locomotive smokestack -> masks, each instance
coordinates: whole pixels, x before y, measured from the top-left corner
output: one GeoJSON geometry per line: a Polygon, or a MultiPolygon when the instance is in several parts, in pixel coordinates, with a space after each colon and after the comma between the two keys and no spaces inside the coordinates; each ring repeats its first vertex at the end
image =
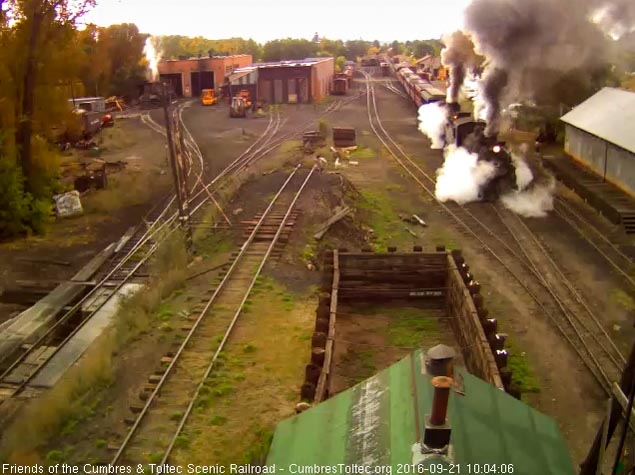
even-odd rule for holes
{"type": "Polygon", "coordinates": [[[474,66],[476,62],[477,56],[474,50],[474,45],[471,39],[461,31],[457,31],[444,37],[443,42],[446,47],[442,50],[441,55],[442,64],[450,69],[450,85],[447,95],[447,103],[454,103],[458,102],[458,98],[461,87],[464,81],[467,69],[474,66]]]}

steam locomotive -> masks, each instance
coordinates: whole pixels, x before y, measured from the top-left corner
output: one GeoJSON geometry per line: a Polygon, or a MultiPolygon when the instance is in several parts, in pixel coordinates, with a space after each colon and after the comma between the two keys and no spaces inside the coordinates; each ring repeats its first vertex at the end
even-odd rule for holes
{"type": "Polygon", "coordinates": [[[448,103],[445,106],[447,117],[444,134],[445,146],[452,145],[466,149],[469,153],[478,155],[478,161],[488,162],[494,165],[495,174],[481,190],[481,201],[493,201],[505,191],[518,190],[514,163],[505,142],[499,141],[497,135],[489,136],[485,135],[486,122],[482,120],[474,120],[470,112],[461,112],[458,104],[448,103]]]}
{"type": "Polygon", "coordinates": [[[505,142],[499,141],[497,136],[490,137],[485,135],[486,122],[482,120],[474,120],[472,112],[462,112],[458,103],[446,103],[446,94],[418,75],[405,63],[398,64],[390,63],[391,67],[410,98],[418,108],[426,104],[437,103],[446,110],[446,122],[444,126],[444,148],[450,145],[464,148],[470,153],[478,155],[478,161],[485,161],[493,164],[495,168],[495,174],[481,190],[481,201],[493,201],[504,192],[517,189],[515,167],[511,154],[507,148],[505,142]]]}

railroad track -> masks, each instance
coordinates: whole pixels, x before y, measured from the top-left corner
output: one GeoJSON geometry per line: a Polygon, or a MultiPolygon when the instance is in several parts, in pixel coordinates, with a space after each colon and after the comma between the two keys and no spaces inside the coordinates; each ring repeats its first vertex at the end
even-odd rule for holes
{"type": "Polygon", "coordinates": [[[505,211],[501,213],[493,204],[492,211],[498,214],[509,235],[513,237],[518,249],[514,249],[489,225],[465,207],[456,204],[439,202],[434,193],[435,180],[413,161],[393,139],[383,126],[378,112],[374,87],[367,72],[362,72],[367,79],[367,105],[369,121],[373,131],[388,151],[409,176],[435,200],[437,204],[462,230],[467,235],[478,242],[483,250],[496,260],[525,290],[538,307],[558,329],[605,391],[610,395],[612,382],[618,378],[625,361],[624,357],[604,330],[595,315],[533,233],[517,215],[505,211]]]}
{"type": "Polygon", "coordinates": [[[293,219],[293,209],[297,200],[315,171],[315,166],[303,176],[298,165],[292,172],[253,227],[249,235],[221,281],[213,291],[204,308],[196,318],[187,336],[172,358],[164,374],[154,387],[110,464],[115,465],[124,465],[148,462],[150,454],[163,453],[161,464],[166,463],[177,439],[187,422],[201,389],[214,368],[217,360],[230,336],[257,279],[283,234],[288,232],[288,222],[293,219]],[[173,414],[183,414],[176,419],[173,414]]]}
{"type": "Polygon", "coordinates": [[[580,356],[601,385],[606,388],[610,388],[613,381],[619,380],[620,374],[626,360],[589,306],[552,257],[540,240],[520,216],[499,206],[493,206],[500,219],[522,251],[526,261],[533,268],[534,292],[541,300],[543,307],[550,310],[552,316],[559,319],[559,326],[572,345],[576,345],[580,356]],[[576,344],[583,341],[582,345],[576,344]]]}
{"type": "MultiPolygon", "coordinates": [[[[177,229],[177,212],[170,213],[175,200],[175,195],[167,195],[161,203],[153,208],[145,217],[146,227],[138,226],[120,241],[119,246],[110,261],[98,275],[94,287],[62,315],[31,345],[22,347],[11,364],[0,372],[0,405],[5,401],[21,394],[37,376],[47,363],[59,352],[104,305],[110,298],[127,284],[142,278],[145,265],[154,253],[162,240],[177,229]],[[73,320],[73,328],[60,336],[60,332],[73,320]]],[[[267,129],[251,146],[232,163],[230,167],[237,162],[243,163],[251,157],[255,157],[254,150],[265,145],[270,141],[277,119],[271,118],[267,129]]],[[[202,186],[191,200],[199,208],[209,200],[209,196],[204,196],[202,186]]],[[[162,129],[155,122],[151,127],[159,133],[162,129]]],[[[197,147],[189,153],[197,155],[201,152],[197,147]]],[[[200,170],[197,174],[197,182],[203,176],[200,170]]],[[[223,177],[217,177],[213,183],[223,177]]]]}
{"type": "Polygon", "coordinates": [[[560,218],[571,226],[587,243],[593,247],[620,276],[635,290],[635,267],[632,259],[621,251],[617,245],[608,238],[591,223],[587,220],[572,206],[564,199],[556,196],[554,206],[554,211],[560,218]]]}
{"type": "MultiPolygon", "coordinates": [[[[174,208],[176,197],[171,193],[149,212],[144,219],[145,226],[138,225],[131,234],[121,239],[119,247],[111,260],[97,276],[94,287],[54,322],[33,344],[22,347],[11,364],[0,370],[0,404],[21,394],[32,382],[48,363],[106,303],[109,299],[126,285],[143,278],[147,263],[163,240],[178,228],[178,213],[174,208]],[[64,329],[73,321],[72,329],[64,329]]],[[[235,177],[248,167],[274,150],[284,142],[314,124],[314,120],[307,121],[282,136],[277,136],[280,128],[284,123],[278,111],[270,116],[266,129],[252,144],[213,179],[207,184],[203,182],[204,162],[202,154],[190,132],[184,124],[182,116],[185,105],[181,104],[172,113],[181,122],[186,147],[184,151],[189,163],[198,163],[200,167],[195,176],[195,185],[188,200],[191,216],[211,201],[220,208],[214,196],[235,177]]],[[[152,129],[165,136],[165,130],[146,113],[141,115],[141,120],[152,129]]],[[[358,97],[353,97],[331,103],[323,115],[329,115],[358,97]]]]}

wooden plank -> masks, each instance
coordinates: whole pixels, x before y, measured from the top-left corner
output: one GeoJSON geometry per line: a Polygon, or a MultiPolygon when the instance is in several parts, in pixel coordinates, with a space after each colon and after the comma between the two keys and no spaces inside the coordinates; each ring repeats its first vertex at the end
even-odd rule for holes
{"type": "Polygon", "coordinates": [[[120,239],[116,245],[115,250],[114,248],[114,253],[116,253],[120,252],[123,248],[129,241],[135,233],[138,227],[139,226],[133,226],[129,228],[128,229],[120,239]]]}
{"type": "Polygon", "coordinates": [[[331,225],[342,219],[349,214],[353,210],[349,207],[345,207],[344,209],[337,213],[326,221],[319,229],[314,235],[314,239],[320,240],[328,230],[331,225]]]}
{"type": "Polygon", "coordinates": [[[316,394],[314,399],[317,403],[321,402],[324,398],[327,386],[329,384],[330,368],[334,351],[335,328],[337,308],[338,290],[340,277],[339,272],[339,254],[337,250],[333,250],[333,276],[331,292],[331,298],[329,312],[329,328],[327,336],[327,341],[324,362],[316,390],[316,394]]]}

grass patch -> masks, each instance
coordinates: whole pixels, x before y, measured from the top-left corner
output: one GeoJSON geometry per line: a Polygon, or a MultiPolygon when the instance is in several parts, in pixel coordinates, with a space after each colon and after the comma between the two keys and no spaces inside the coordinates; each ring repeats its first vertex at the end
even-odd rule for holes
{"type": "Polygon", "coordinates": [[[347,366],[347,377],[357,383],[361,382],[369,378],[375,374],[377,370],[374,360],[375,350],[371,348],[358,347],[354,348],[350,348],[342,358],[342,362],[347,366]]]}
{"type": "Polygon", "coordinates": [[[254,431],[254,439],[255,439],[250,447],[245,453],[243,457],[243,464],[262,465],[265,463],[273,437],[273,429],[271,428],[266,429],[262,428],[259,428],[254,431]]]}
{"type": "Polygon", "coordinates": [[[508,352],[508,367],[512,372],[512,380],[518,384],[521,392],[526,393],[528,392],[535,393],[540,391],[540,387],[539,382],[532,368],[526,353],[521,351],[515,343],[508,338],[506,341],[506,345],[508,352]]]}
{"type": "Polygon", "coordinates": [[[46,461],[50,464],[62,463],[65,459],[65,455],[63,451],[59,450],[52,450],[47,453],[46,457],[46,461]]]}
{"type": "Polygon", "coordinates": [[[304,264],[314,263],[316,259],[317,253],[318,244],[315,239],[311,239],[305,246],[302,251],[302,255],[301,257],[304,264]]]}
{"type": "Polygon", "coordinates": [[[438,320],[426,315],[425,310],[415,309],[397,309],[393,310],[386,310],[386,314],[391,315],[391,319],[388,334],[390,344],[394,346],[416,348],[420,347],[423,339],[431,339],[439,338],[441,332],[438,320]]]}
{"type": "Polygon", "coordinates": [[[635,302],[627,293],[620,289],[614,289],[610,295],[610,300],[627,311],[631,311],[635,310],[635,302]]]}
{"type": "Polygon", "coordinates": [[[160,174],[159,170],[152,171],[148,170],[142,174],[128,174],[110,175],[108,178],[108,184],[107,188],[90,193],[82,198],[82,203],[85,213],[89,214],[93,213],[98,214],[109,214],[115,211],[137,205],[148,203],[158,188],[168,187],[169,181],[169,176],[160,174]]]}
{"type": "Polygon", "coordinates": [[[307,360],[289,355],[307,354],[310,350],[310,341],[299,341],[298,334],[312,334],[315,322],[315,294],[305,294],[300,296],[290,292],[271,277],[263,275],[258,280],[259,293],[250,296],[254,312],[245,316],[244,322],[222,353],[223,357],[203,385],[208,388],[209,404],[206,409],[195,411],[188,424],[192,444],[185,450],[176,450],[173,456],[174,464],[203,464],[212,455],[216,464],[224,465],[231,463],[256,463],[265,459],[271,440],[271,431],[279,420],[293,414],[295,403],[299,398],[298,381],[302,380],[307,360]],[[289,313],[284,310],[285,306],[292,309],[289,313]]]}
{"type": "Polygon", "coordinates": [[[300,151],[302,147],[302,141],[298,140],[288,140],[283,142],[280,146],[278,150],[278,155],[283,155],[286,159],[290,155],[294,155],[300,151]]]}
{"type": "Polygon", "coordinates": [[[188,436],[184,434],[181,434],[175,439],[174,446],[178,448],[184,448],[189,446],[191,441],[190,440],[188,436]]]}
{"type": "MultiPolygon", "coordinates": [[[[144,290],[133,295],[123,301],[117,315],[116,332],[119,345],[123,345],[132,338],[151,327],[155,311],[159,308],[163,299],[173,294],[174,291],[182,287],[185,279],[188,256],[181,233],[176,231],[159,248],[153,260],[151,275],[156,276],[151,279],[150,284],[144,290]]],[[[165,321],[169,311],[165,307],[160,313],[164,322],[161,326],[165,331],[173,330],[165,321]]]]}
{"type": "Polygon", "coordinates": [[[216,415],[217,416],[213,416],[210,420],[210,424],[214,426],[220,426],[224,425],[227,422],[227,418],[226,418],[222,416],[216,415]]]}
{"type": "Polygon", "coordinates": [[[398,215],[393,208],[391,198],[382,192],[365,190],[361,192],[363,200],[358,203],[358,207],[369,214],[369,224],[373,230],[375,239],[374,247],[376,252],[386,252],[388,247],[397,235],[396,230],[402,228],[398,215]]]}
{"type": "Polygon", "coordinates": [[[377,157],[377,155],[374,149],[362,147],[360,146],[355,150],[349,153],[349,158],[354,160],[358,160],[371,159],[377,157]]]}

